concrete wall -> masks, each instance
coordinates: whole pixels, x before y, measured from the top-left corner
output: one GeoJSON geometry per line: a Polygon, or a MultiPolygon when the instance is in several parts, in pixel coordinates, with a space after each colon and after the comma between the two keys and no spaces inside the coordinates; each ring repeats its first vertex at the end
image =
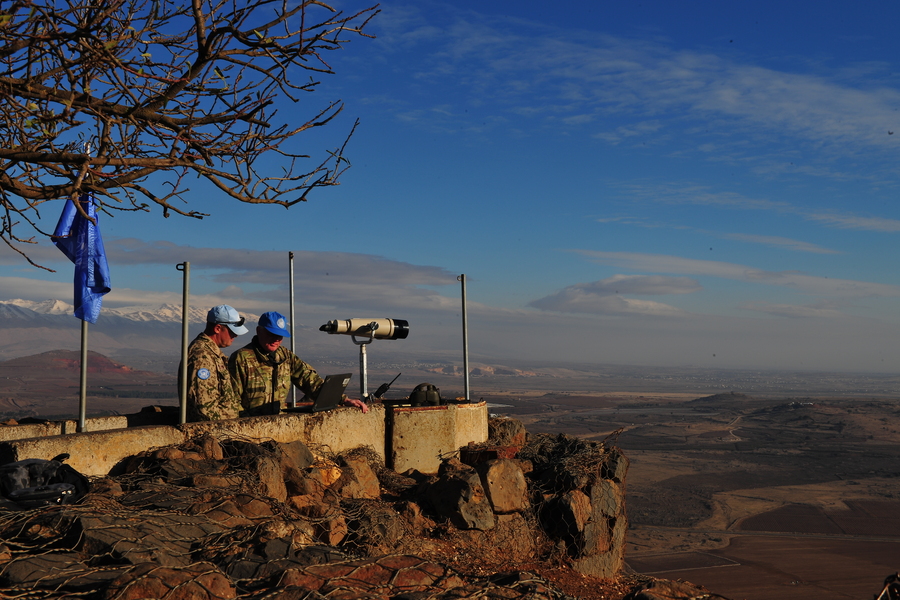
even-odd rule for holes
{"type": "Polygon", "coordinates": [[[442,456],[450,454],[471,442],[480,443],[488,440],[488,415],[486,402],[428,407],[412,407],[388,409],[389,455],[386,465],[401,473],[413,468],[423,473],[436,473],[442,456]]]}
{"type": "MultiPolygon", "coordinates": [[[[0,426],[0,441],[69,434],[77,432],[77,420],[67,420],[65,421],[49,421],[41,423],[24,424],[13,426],[0,426]]],[[[122,416],[90,418],[85,420],[85,427],[88,432],[101,431],[124,428],[128,426],[128,416],[122,416]]]]}
{"type": "Polygon", "coordinates": [[[176,425],[123,426],[147,421],[129,416],[86,420],[86,432],[73,434],[75,422],[0,427],[0,464],[31,458],[49,459],[63,453],[69,453],[68,464],[85,475],[104,476],[124,459],[145,450],[181,443],[195,437],[208,433],[224,439],[233,437],[257,441],[272,440],[287,442],[299,440],[307,444],[313,452],[324,451],[339,453],[362,445],[372,447],[390,466],[392,457],[407,469],[413,467],[425,473],[435,473],[439,465],[438,454],[452,452],[471,442],[487,441],[487,406],[482,403],[418,409],[388,409],[376,403],[366,415],[357,409],[346,407],[315,414],[289,413],[278,415],[176,425]],[[100,430],[118,424],[121,428],[100,430]]]}

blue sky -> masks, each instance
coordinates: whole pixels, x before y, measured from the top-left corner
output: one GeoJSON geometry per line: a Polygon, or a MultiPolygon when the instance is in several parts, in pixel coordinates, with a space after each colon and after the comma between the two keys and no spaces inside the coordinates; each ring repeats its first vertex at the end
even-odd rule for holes
{"type": "MultiPolygon", "coordinates": [[[[900,372],[900,271],[896,266],[900,221],[900,45],[894,28],[900,17],[896,2],[563,2],[387,2],[371,24],[375,40],[358,40],[327,58],[337,71],[301,104],[283,107],[280,116],[311,115],[331,100],[343,99],[345,110],[328,128],[297,138],[297,148],[316,154],[338,145],[357,117],[361,122],[346,152],[353,165],[340,184],[293,208],[245,206],[200,186],[188,197],[190,207],[213,214],[201,222],[175,216],[119,214],[102,222],[114,285],[105,306],[180,303],[181,277],[174,264],[191,261],[193,305],[227,303],[249,312],[287,311],[287,251],[295,251],[296,322],[312,328],[298,336],[299,349],[322,341],[317,326],[334,318],[385,316],[410,320],[410,339],[391,343],[413,353],[460,353],[460,275],[467,274],[470,352],[485,360],[529,359],[641,365],[900,372]]],[[[31,254],[59,271],[43,274],[0,250],[0,299],[70,299],[71,266],[46,242],[31,254]]],[[[337,5],[349,11],[365,6],[348,0],[337,5]]]]}

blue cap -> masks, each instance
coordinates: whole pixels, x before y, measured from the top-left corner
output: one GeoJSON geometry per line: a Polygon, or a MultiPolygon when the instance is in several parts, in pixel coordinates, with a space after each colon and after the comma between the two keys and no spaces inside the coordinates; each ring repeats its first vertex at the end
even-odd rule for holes
{"type": "Polygon", "coordinates": [[[244,318],[240,316],[237,310],[228,305],[219,305],[209,310],[207,317],[207,323],[227,325],[230,330],[236,335],[241,335],[247,333],[248,329],[244,325],[244,318]]]}
{"type": "Polygon", "coordinates": [[[285,317],[280,313],[272,311],[261,314],[258,324],[272,334],[284,337],[290,337],[290,331],[286,328],[288,323],[285,317]]]}

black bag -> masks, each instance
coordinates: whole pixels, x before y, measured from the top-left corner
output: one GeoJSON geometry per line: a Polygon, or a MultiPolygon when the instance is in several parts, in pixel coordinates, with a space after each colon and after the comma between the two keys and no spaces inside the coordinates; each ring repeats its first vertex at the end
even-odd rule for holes
{"type": "Polygon", "coordinates": [[[70,466],[61,462],[69,458],[69,454],[62,454],[50,460],[38,459],[26,459],[0,466],[0,494],[25,508],[56,504],[72,504],[84,497],[90,491],[90,484],[87,478],[70,466]]]}
{"type": "Polygon", "coordinates": [[[442,404],[439,388],[432,384],[428,383],[421,383],[415,387],[409,397],[409,401],[412,406],[437,406],[442,404]]]}

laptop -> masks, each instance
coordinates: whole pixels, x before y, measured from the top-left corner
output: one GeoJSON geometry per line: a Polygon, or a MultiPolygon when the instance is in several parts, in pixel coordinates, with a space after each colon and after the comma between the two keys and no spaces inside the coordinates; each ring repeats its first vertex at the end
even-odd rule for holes
{"type": "Polygon", "coordinates": [[[342,401],[342,395],[352,376],[351,373],[338,374],[326,376],[312,405],[299,406],[285,409],[286,412],[293,412],[306,413],[328,411],[338,407],[342,401]]]}

